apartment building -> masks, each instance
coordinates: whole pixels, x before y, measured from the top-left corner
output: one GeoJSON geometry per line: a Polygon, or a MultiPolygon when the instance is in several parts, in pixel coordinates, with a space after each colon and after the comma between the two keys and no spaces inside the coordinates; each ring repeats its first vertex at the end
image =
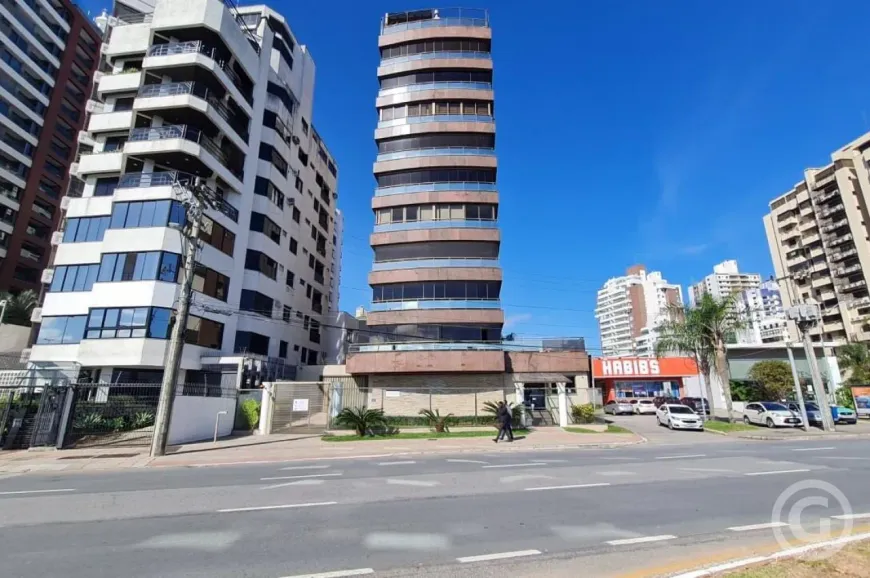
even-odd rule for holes
{"type": "Polygon", "coordinates": [[[657,339],[656,327],[669,318],[669,307],[683,304],[681,287],[677,284],[668,283],[659,272],[648,272],[642,264],[628,268],[625,275],[609,279],[598,292],[595,313],[598,323],[603,356],[653,356],[657,339]]]}
{"type": "Polygon", "coordinates": [[[714,266],[712,274],[707,275],[701,282],[690,286],[690,302],[693,306],[705,292],[719,300],[732,295],[736,295],[748,290],[757,289],[761,283],[761,276],[757,274],[740,273],[737,260],[727,260],[714,266]]]}
{"type": "Polygon", "coordinates": [[[42,270],[49,264],[51,234],[57,227],[60,217],[60,201],[68,185],[68,168],[75,154],[77,136],[85,120],[85,104],[90,93],[93,74],[99,62],[100,32],[70,0],[5,0],[0,3],[0,291],[40,290],[42,270]]]}
{"type": "Polygon", "coordinates": [[[745,326],[738,336],[738,343],[745,344],[758,344],[783,342],[788,340],[788,325],[779,285],[775,280],[769,280],[762,283],[756,288],[745,290],[738,294],[736,301],[737,312],[745,322],[745,326]]]}
{"type": "Polygon", "coordinates": [[[91,379],[106,381],[160,381],[177,298],[182,238],[179,230],[187,219],[181,199],[187,183],[204,183],[218,200],[206,213],[199,237],[191,310],[181,364],[187,382],[211,379],[212,374],[233,373],[251,358],[288,378],[296,366],[323,362],[320,322],[338,285],[332,260],[336,234],[337,166],[312,124],[315,69],[313,58],[293,34],[283,16],[265,6],[235,7],[226,0],[155,1],[116,0],[103,52],[110,70],[96,77],[96,94],[78,162],[71,168],[82,188],[64,200],[65,220],[53,241],[57,244],[43,305],[33,317],[42,323],[30,359],[35,364],[71,364],[82,368],[91,379]]]}
{"type": "MultiPolygon", "coordinates": [[[[870,341],[870,296],[868,292],[866,271],[870,271],[870,221],[867,217],[870,206],[870,132],[831,154],[831,163],[819,168],[807,169],[801,181],[770,203],[770,211],[763,219],[777,279],[783,280],[781,284],[783,305],[786,309],[797,303],[814,300],[820,304],[822,320],[810,333],[815,341],[844,343],[851,340],[870,341]]],[[[792,339],[798,338],[796,328],[790,323],[789,331],[792,339]]]]}

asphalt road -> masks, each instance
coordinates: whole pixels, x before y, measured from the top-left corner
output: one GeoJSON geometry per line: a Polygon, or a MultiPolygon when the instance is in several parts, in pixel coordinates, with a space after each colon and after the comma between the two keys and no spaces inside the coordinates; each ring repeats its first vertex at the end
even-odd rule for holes
{"type": "Polygon", "coordinates": [[[322,461],[167,469],[158,468],[96,473],[27,474],[0,478],[0,559],[4,578],[41,576],[88,577],[237,577],[276,578],[370,568],[376,576],[440,576],[541,575],[557,576],[557,569],[603,576],[654,563],[659,559],[702,547],[709,552],[735,542],[772,539],[771,523],[799,525],[810,533],[828,519],[835,530],[870,516],[870,441],[737,442],[689,433],[668,438],[672,445],[652,444],[616,449],[322,461]],[[773,516],[774,503],[792,484],[811,479],[837,488],[805,489],[786,501],[781,515],[773,516]],[[801,497],[824,497],[827,491],[843,492],[844,504],[835,499],[787,518],[801,497]]]}

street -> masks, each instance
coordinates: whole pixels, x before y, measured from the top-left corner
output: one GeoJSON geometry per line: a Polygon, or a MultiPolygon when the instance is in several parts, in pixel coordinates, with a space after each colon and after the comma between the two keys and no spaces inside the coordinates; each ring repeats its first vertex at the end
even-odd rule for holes
{"type": "Polygon", "coordinates": [[[868,441],[832,440],[769,443],[726,440],[709,434],[672,436],[671,445],[651,444],[623,448],[359,459],[189,468],[148,468],[113,472],[10,475],[0,477],[0,548],[4,577],[46,576],[283,577],[354,570],[380,576],[439,575],[488,576],[493,567],[509,563],[515,576],[525,567],[531,575],[552,563],[569,570],[597,568],[596,576],[651,566],[660,559],[705,544],[708,552],[737,541],[771,540],[771,513],[778,496],[796,481],[819,480],[835,485],[850,503],[802,512],[801,524],[810,529],[831,516],[835,527],[846,522],[834,516],[870,513],[868,441]]]}

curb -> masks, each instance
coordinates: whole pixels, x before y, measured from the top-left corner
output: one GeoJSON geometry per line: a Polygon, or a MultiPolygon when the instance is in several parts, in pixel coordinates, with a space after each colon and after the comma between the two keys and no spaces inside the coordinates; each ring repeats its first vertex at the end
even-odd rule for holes
{"type": "Polygon", "coordinates": [[[807,435],[788,437],[757,435],[743,435],[731,436],[736,438],[759,441],[808,441],[831,440],[854,439],[865,439],[870,438],[870,434],[841,434],[835,433],[833,434],[819,434],[811,436],[807,435]]]}

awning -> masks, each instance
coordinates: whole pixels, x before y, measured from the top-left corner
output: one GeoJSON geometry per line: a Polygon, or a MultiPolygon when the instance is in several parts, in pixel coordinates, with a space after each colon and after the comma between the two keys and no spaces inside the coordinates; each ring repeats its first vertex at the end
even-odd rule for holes
{"type": "Polygon", "coordinates": [[[515,373],[511,375],[513,383],[569,383],[573,382],[573,379],[561,374],[553,373],[515,373]]]}

